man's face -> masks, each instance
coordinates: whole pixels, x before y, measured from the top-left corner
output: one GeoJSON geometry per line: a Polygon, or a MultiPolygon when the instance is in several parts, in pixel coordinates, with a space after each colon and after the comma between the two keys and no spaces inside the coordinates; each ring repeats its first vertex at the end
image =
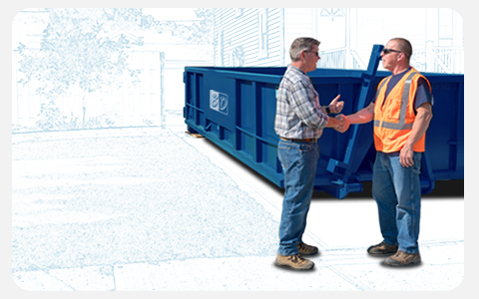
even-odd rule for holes
{"type": "Polygon", "coordinates": [[[318,52],[319,50],[317,45],[313,45],[313,47],[310,51],[304,52],[306,63],[305,62],[306,67],[308,70],[308,72],[314,71],[316,68],[317,61],[321,58],[319,58],[319,54],[318,52]]]}
{"type": "Polygon", "coordinates": [[[382,59],[384,68],[390,70],[394,69],[394,68],[397,64],[397,60],[399,55],[400,50],[396,41],[389,41],[385,47],[385,49],[394,50],[385,55],[384,50],[380,55],[382,59]],[[398,51],[396,52],[393,51],[398,51]]]}

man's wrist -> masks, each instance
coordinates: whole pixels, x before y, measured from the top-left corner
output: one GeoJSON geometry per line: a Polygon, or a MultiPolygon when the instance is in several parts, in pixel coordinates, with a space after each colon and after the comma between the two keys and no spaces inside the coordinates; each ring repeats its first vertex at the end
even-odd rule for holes
{"type": "Polygon", "coordinates": [[[326,105],[325,110],[327,114],[331,114],[331,111],[329,106],[327,106],[326,105]]]}

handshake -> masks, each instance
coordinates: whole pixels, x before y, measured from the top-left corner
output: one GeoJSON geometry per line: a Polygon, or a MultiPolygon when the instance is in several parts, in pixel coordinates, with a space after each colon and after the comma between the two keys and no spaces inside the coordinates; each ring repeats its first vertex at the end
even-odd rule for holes
{"type": "Polygon", "coordinates": [[[338,115],[334,118],[338,121],[334,122],[337,123],[332,127],[336,130],[341,133],[343,133],[348,130],[350,123],[348,117],[342,114],[338,115]]]}
{"type": "Polygon", "coordinates": [[[331,112],[339,115],[334,118],[330,118],[329,121],[330,124],[328,126],[333,128],[338,131],[338,132],[343,133],[349,128],[350,123],[349,118],[342,114],[338,114],[341,112],[344,106],[344,102],[343,101],[339,101],[340,95],[337,95],[331,102],[328,107],[331,112]]]}

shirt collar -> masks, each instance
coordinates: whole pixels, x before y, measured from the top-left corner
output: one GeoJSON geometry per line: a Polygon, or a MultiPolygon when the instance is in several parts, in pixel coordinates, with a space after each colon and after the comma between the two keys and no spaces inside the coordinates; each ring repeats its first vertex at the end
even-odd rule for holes
{"type": "Polygon", "coordinates": [[[304,71],[301,70],[301,69],[290,64],[288,67],[288,69],[295,70],[293,71],[299,72],[303,74],[305,74],[304,71]]]}
{"type": "Polygon", "coordinates": [[[395,77],[400,77],[407,73],[408,72],[413,68],[411,67],[408,68],[408,69],[398,74],[392,76],[395,77]]]}

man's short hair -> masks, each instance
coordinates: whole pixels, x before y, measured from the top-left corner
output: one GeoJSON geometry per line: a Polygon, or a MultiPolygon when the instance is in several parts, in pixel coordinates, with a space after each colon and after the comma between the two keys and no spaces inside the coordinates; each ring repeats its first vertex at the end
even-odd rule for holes
{"type": "Polygon", "coordinates": [[[406,39],[402,38],[394,38],[390,40],[392,41],[396,41],[398,43],[399,49],[399,50],[405,54],[408,59],[412,56],[413,52],[411,43],[406,39]]]}
{"type": "Polygon", "coordinates": [[[313,38],[306,38],[302,37],[304,38],[299,38],[295,39],[291,45],[290,50],[290,56],[292,61],[295,62],[299,60],[301,52],[305,51],[309,51],[312,50],[313,46],[315,45],[319,46],[320,42],[317,40],[313,38]]]}

